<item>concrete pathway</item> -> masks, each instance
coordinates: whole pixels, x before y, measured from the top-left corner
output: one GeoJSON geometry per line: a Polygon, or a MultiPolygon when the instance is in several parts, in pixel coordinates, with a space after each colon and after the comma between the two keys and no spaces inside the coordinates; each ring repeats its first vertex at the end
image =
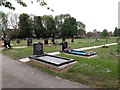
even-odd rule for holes
{"type": "Polygon", "coordinates": [[[107,44],[96,46],[86,47],[77,49],[73,49],[79,51],[80,51],[92,49],[97,48],[99,48],[105,45],[106,46],[117,45],[117,43],[110,43],[112,44],[107,44]]]}
{"type": "MultiPolygon", "coordinates": [[[[2,88],[89,88],[89,87],[84,85],[73,82],[66,80],[56,77],[50,76],[48,74],[44,73],[41,71],[28,65],[27,64],[16,61],[6,56],[0,54],[0,58],[3,58],[1,59],[0,60],[1,62],[2,60],[2,88]]],[[[0,83],[1,85],[1,81],[0,83]]]]}
{"type": "MultiPolygon", "coordinates": [[[[18,47],[11,47],[14,48],[26,48],[28,46],[20,46],[18,47]]],[[[0,50],[3,50],[5,48],[0,48],[0,50]]]]}
{"type": "MultiPolygon", "coordinates": [[[[110,43],[112,44],[107,44],[96,46],[87,47],[76,49],[72,49],[74,50],[81,51],[88,50],[96,48],[99,48],[105,45],[106,46],[117,45],[117,43],[110,43]]],[[[49,53],[47,54],[53,55],[60,54],[60,52],[51,52],[53,53],[49,53]]]]}

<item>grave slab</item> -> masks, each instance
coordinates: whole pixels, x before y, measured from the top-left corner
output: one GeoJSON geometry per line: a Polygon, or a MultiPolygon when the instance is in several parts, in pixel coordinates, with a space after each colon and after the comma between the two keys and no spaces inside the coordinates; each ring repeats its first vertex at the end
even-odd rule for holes
{"type": "Polygon", "coordinates": [[[25,62],[24,63],[31,61],[29,58],[23,58],[18,60],[21,62],[25,62]]]}

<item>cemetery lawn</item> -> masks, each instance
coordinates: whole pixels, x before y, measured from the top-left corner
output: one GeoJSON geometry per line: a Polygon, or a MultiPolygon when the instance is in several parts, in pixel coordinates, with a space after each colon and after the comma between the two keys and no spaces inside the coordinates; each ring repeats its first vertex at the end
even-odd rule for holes
{"type": "MultiPolygon", "coordinates": [[[[94,39],[74,39],[74,43],[71,43],[71,39],[66,39],[66,40],[68,43],[71,49],[86,47],[99,45],[113,43],[115,43],[116,39],[117,38],[107,38],[107,42],[108,41],[107,43],[105,38],[104,38],[97,39],[100,41],[98,42],[92,43],[93,40],[93,42],[96,40],[94,39]]],[[[27,41],[25,40],[20,40],[20,44],[18,44],[17,45],[16,40],[12,40],[11,42],[13,45],[13,47],[22,46],[26,46],[27,45],[27,41]]],[[[38,39],[40,40],[36,39],[32,41],[34,42],[32,43],[39,42],[44,42],[44,40],[42,39],[38,39]]],[[[61,40],[62,39],[56,39],[56,42],[57,40],[60,44],[61,40]]],[[[48,40],[49,43],[51,43],[51,40],[48,40]]],[[[59,49],[60,50],[55,50],[57,51],[61,50],[59,49]]],[[[56,49],[55,47],[54,49],[56,49]]],[[[54,47],[54,46],[53,45],[53,47],[54,47]]],[[[59,46],[58,45],[58,47],[59,47],[59,46]]]]}
{"type": "MultiPolygon", "coordinates": [[[[96,87],[96,88],[100,87],[107,88],[118,88],[119,85],[118,84],[119,81],[118,80],[119,73],[118,72],[118,57],[116,57],[117,44],[113,46],[109,46],[109,48],[101,48],[93,49],[94,52],[95,50],[98,54],[98,56],[93,58],[88,59],[86,58],[78,57],[69,55],[61,54],[57,55],[60,56],[65,57],[72,58],[78,61],[74,66],[67,71],[63,73],[55,73],[43,67],[42,67],[35,63],[27,63],[31,66],[39,69],[44,72],[49,74],[50,75],[57,76],[66,79],[76,82],[84,84],[94,88],[96,87]]],[[[29,47],[21,49],[10,49],[8,50],[6,49],[2,51],[2,54],[4,54],[8,56],[17,60],[20,58],[27,57],[32,55],[32,46],[29,47]]],[[[47,52],[59,51],[60,49],[60,46],[52,47],[44,46],[44,51],[47,52]],[[59,47],[58,49],[55,48],[59,47]]]]}

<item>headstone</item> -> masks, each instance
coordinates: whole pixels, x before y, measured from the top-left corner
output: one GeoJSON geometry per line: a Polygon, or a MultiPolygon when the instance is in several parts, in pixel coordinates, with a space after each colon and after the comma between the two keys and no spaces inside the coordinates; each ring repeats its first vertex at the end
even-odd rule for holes
{"type": "Polygon", "coordinates": [[[74,39],[72,37],[71,42],[74,42],[74,39]]]}
{"type": "Polygon", "coordinates": [[[65,38],[62,38],[62,42],[66,41],[65,40],[65,38]]]}
{"type": "Polygon", "coordinates": [[[44,52],[43,54],[43,43],[39,43],[41,42],[33,44],[33,55],[36,56],[43,56],[44,52]]]}
{"type": "Polygon", "coordinates": [[[4,46],[7,48],[11,48],[12,46],[10,44],[10,39],[4,39],[4,46]]]}
{"type": "Polygon", "coordinates": [[[18,39],[17,38],[16,43],[20,43],[20,39],[18,39]]]}
{"type": "Polygon", "coordinates": [[[107,43],[107,38],[106,41],[107,43]]]}
{"type": "Polygon", "coordinates": [[[32,38],[28,38],[27,41],[27,46],[32,46],[32,38]]]}
{"type": "Polygon", "coordinates": [[[44,44],[48,44],[48,39],[45,39],[44,42],[44,44]]]}
{"type": "Polygon", "coordinates": [[[55,43],[55,38],[52,38],[51,40],[54,45],[55,43]]]}
{"type": "Polygon", "coordinates": [[[63,52],[65,48],[66,49],[68,47],[68,43],[67,42],[63,42],[62,45],[62,50],[63,52]]]}

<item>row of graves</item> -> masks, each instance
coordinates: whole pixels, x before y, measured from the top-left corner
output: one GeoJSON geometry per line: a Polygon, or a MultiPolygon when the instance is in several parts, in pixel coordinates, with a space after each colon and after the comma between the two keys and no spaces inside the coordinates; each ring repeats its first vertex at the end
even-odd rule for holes
{"type": "MultiPolygon", "coordinates": [[[[51,55],[44,53],[43,48],[43,43],[37,42],[39,43],[34,43],[33,46],[33,56],[30,56],[29,59],[40,64],[41,65],[53,71],[58,72],[62,72],[66,70],[70,67],[74,65],[77,61],[71,58],[67,58],[53,55],[51,55]]],[[[64,40],[62,40],[62,44],[61,45],[62,47],[60,52],[65,54],[74,55],[86,57],[90,57],[95,55],[98,53],[91,51],[93,52],[87,52],[72,50],[68,48],[68,43],[64,40]]]]}
{"type": "MultiPolygon", "coordinates": [[[[32,38],[28,38],[27,41],[27,46],[32,46],[33,44],[33,55],[29,57],[30,60],[34,62],[38,63],[44,67],[45,67],[53,71],[58,72],[62,72],[66,70],[70,67],[74,65],[77,61],[71,58],[67,58],[53,55],[51,55],[44,53],[43,48],[43,43],[40,42],[32,44],[32,38]]],[[[66,39],[62,39],[62,42],[61,43],[57,43],[57,45],[61,45],[61,47],[62,47],[60,52],[65,54],[74,55],[80,56],[89,57],[93,56],[97,54],[96,52],[86,52],[73,50],[68,47],[68,43],[64,40],[66,39]]],[[[4,45],[7,49],[7,47],[11,48],[10,41],[9,39],[5,39],[4,41],[4,45]]],[[[52,44],[56,45],[55,40],[56,39],[51,39],[52,43],[52,44]]],[[[45,39],[44,42],[44,44],[48,44],[48,39],[45,39]]],[[[19,39],[18,41],[17,39],[17,43],[20,43],[19,39]]],[[[71,41],[74,42],[74,40],[71,41]]]]}
{"type": "MultiPolygon", "coordinates": [[[[12,44],[10,44],[10,39],[8,38],[6,38],[3,40],[4,42],[2,46],[6,48],[11,48],[12,46],[12,44]]],[[[58,45],[62,45],[62,42],[66,40],[64,39],[63,38],[61,43],[60,43],[56,41],[55,42],[55,38],[51,38],[51,42],[53,42],[49,44],[58,45]]],[[[32,42],[32,38],[27,38],[27,46],[32,46],[33,45],[32,42]]],[[[44,43],[45,45],[49,45],[48,40],[49,39],[44,39],[44,43]]],[[[20,43],[20,39],[16,39],[16,43],[19,44],[20,43]]],[[[72,37],[71,42],[74,42],[74,39],[72,37]]]]}
{"type": "MultiPolygon", "coordinates": [[[[2,47],[8,48],[12,48],[13,45],[10,43],[12,41],[8,38],[5,38],[3,41],[2,47]]],[[[32,38],[28,38],[27,41],[27,46],[32,46],[32,38]]],[[[20,43],[20,39],[17,39],[16,42],[18,45],[20,43]]]]}
{"type": "Polygon", "coordinates": [[[34,43],[33,46],[33,56],[30,56],[29,59],[33,61],[37,62],[41,65],[53,71],[58,72],[62,72],[66,70],[70,67],[74,65],[76,62],[74,59],[61,57],[59,56],[51,55],[44,53],[43,48],[43,43],[37,42],[39,43],[34,43]]]}

